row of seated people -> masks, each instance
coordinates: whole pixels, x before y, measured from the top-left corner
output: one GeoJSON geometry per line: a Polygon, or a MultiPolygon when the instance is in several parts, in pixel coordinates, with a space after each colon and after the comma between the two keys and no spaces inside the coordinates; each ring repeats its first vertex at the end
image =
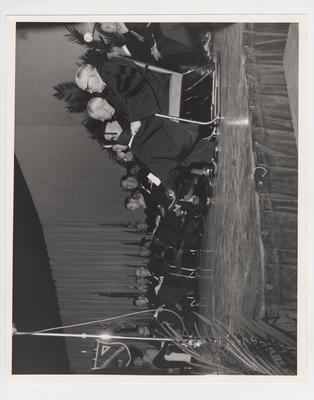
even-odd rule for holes
{"type": "Polygon", "coordinates": [[[130,339],[134,336],[143,338],[142,343],[146,342],[146,346],[137,347],[131,344],[129,347],[131,357],[131,361],[128,368],[135,369],[144,369],[152,371],[163,371],[166,373],[189,373],[193,364],[199,364],[198,360],[193,358],[190,352],[184,351],[184,347],[193,349],[194,353],[202,350],[208,341],[197,336],[197,332],[188,330],[182,318],[177,314],[170,311],[166,308],[160,308],[148,319],[133,321],[120,324],[115,324],[109,327],[105,327],[107,333],[111,335],[127,335],[130,339]],[[179,339],[179,345],[176,345],[176,339],[179,339]],[[152,337],[160,340],[151,341],[152,337]]]}
{"type": "MultiPolygon", "coordinates": [[[[184,314],[187,298],[196,298],[197,290],[195,276],[189,276],[191,270],[197,270],[200,261],[195,261],[195,250],[199,249],[204,216],[211,196],[211,187],[210,182],[216,166],[216,147],[212,127],[202,126],[186,122],[179,122],[160,116],[169,114],[169,77],[147,69],[142,70],[131,59],[132,54],[121,57],[111,53],[113,46],[108,37],[110,28],[100,25],[99,31],[101,43],[105,43],[104,51],[95,46],[82,57],[83,62],[76,71],[75,82],[79,91],[80,108],[87,116],[83,122],[90,133],[115,161],[133,172],[121,179],[121,186],[126,190],[131,191],[125,202],[125,207],[131,210],[142,207],[147,217],[148,231],[152,236],[150,247],[151,257],[148,265],[149,275],[149,287],[145,297],[134,301],[136,305],[146,303],[150,307],[156,307],[165,304],[184,314]]],[[[168,53],[168,60],[179,62],[178,54],[184,54],[180,41],[172,41],[172,52],[168,53]]],[[[167,46],[163,46],[167,41],[162,41],[163,33],[159,36],[155,30],[153,34],[162,59],[166,53],[167,46]]],[[[184,61],[192,60],[200,66],[202,62],[191,55],[195,49],[192,45],[184,61]]],[[[165,24],[157,24],[157,28],[164,33],[165,24]]],[[[211,87],[207,86],[205,97],[209,98],[211,87]]],[[[131,34],[134,36],[137,28],[133,27],[131,34]]],[[[188,97],[192,97],[191,92],[187,89],[188,97]]],[[[67,102],[74,97],[66,96],[67,102]]],[[[209,115],[210,104],[206,105],[209,115]]],[[[183,67],[183,58],[179,64],[183,67]]]]}
{"type": "MultiPolygon", "coordinates": [[[[86,32],[84,36],[85,41],[91,45],[88,47],[101,49],[106,48],[108,58],[119,56],[132,58],[138,61],[180,72],[186,71],[187,67],[202,65],[207,62],[211,52],[211,24],[171,23],[140,23],[106,22],[102,23],[88,24],[85,30],[92,30],[92,32],[86,32]]],[[[72,27],[68,27],[70,34],[78,33],[76,29],[72,27]]]]}
{"type": "Polygon", "coordinates": [[[132,172],[121,177],[120,184],[123,189],[131,194],[126,197],[125,204],[126,208],[130,210],[142,209],[146,215],[146,221],[136,224],[136,229],[144,234],[139,249],[139,254],[145,261],[144,266],[136,268],[136,287],[142,294],[135,298],[134,292],[113,295],[133,298],[135,306],[157,309],[161,306],[165,306],[185,316],[189,316],[191,307],[195,308],[198,304],[198,281],[204,220],[211,201],[214,165],[202,167],[192,172],[184,170],[184,174],[178,174],[170,191],[166,191],[162,185],[158,186],[148,181],[147,176],[138,166],[133,165],[132,172]]]}
{"type": "MultiPolygon", "coordinates": [[[[178,173],[179,168],[191,170],[194,165],[209,163],[213,156],[213,142],[205,140],[212,136],[212,128],[184,122],[178,123],[170,119],[163,118],[159,115],[167,115],[169,104],[168,77],[149,71],[140,70],[129,58],[119,58],[108,56],[108,51],[98,51],[94,49],[83,56],[84,61],[78,69],[75,76],[75,81],[79,94],[64,97],[67,104],[67,109],[73,109],[75,103],[80,105],[75,109],[84,112],[86,116],[83,122],[89,131],[92,138],[97,140],[103,148],[107,149],[110,155],[117,161],[121,163],[129,163],[133,161],[143,169],[149,172],[148,177],[158,185],[163,184],[166,188],[173,179],[174,170],[178,173]]],[[[206,111],[209,112],[209,104],[206,111]]]]}
{"type": "Polygon", "coordinates": [[[176,175],[169,194],[164,187],[149,183],[145,174],[142,169],[137,169],[137,173],[124,175],[120,182],[122,188],[132,193],[126,198],[125,207],[131,210],[142,208],[147,216],[144,223],[138,224],[138,228],[145,232],[147,236],[142,239],[139,255],[146,259],[146,266],[136,268],[137,284],[141,287],[146,289],[146,293],[134,299],[134,305],[155,309],[161,306],[166,306],[184,315],[189,314],[191,306],[195,308],[198,304],[198,282],[203,225],[211,199],[212,193],[211,182],[213,178],[214,165],[207,165],[202,168],[180,171],[176,175]]]}
{"type": "MultiPolygon", "coordinates": [[[[176,124],[171,120],[163,120],[156,115],[168,115],[169,109],[169,76],[149,70],[142,70],[132,61],[132,57],[118,57],[111,53],[114,41],[107,37],[113,32],[105,32],[106,27],[102,24],[100,28],[102,35],[107,34],[104,49],[100,50],[98,46],[90,48],[81,58],[82,62],[75,75],[75,81],[78,91],[71,93],[64,93],[63,97],[67,103],[67,109],[73,112],[82,112],[87,111],[87,116],[83,123],[90,131],[93,137],[102,142],[104,133],[123,133],[116,144],[121,146],[122,151],[131,146],[134,154],[145,164],[154,161],[145,159],[146,139],[150,137],[149,147],[156,139],[156,133],[159,137],[159,143],[162,143],[165,152],[169,152],[176,144],[176,151],[167,155],[181,162],[196,144],[196,138],[210,135],[212,128],[194,126],[190,124],[176,124]],[[107,124],[108,120],[117,122],[114,124],[107,124]],[[168,136],[171,132],[171,142],[168,136]]],[[[203,108],[200,100],[192,91],[205,92],[205,109],[207,119],[211,105],[210,101],[211,79],[208,83],[202,77],[203,88],[193,84],[193,88],[186,88],[181,92],[187,96],[186,114],[191,114],[192,110],[190,100],[195,103],[195,110],[199,111],[203,108]]],[[[179,61],[178,54],[175,49],[179,42],[174,41],[175,45],[165,48],[172,48],[174,60],[179,61]]],[[[166,24],[158,24],[161,31],[166,24]]],[[[173,33],[177,30],[172,27],[169,31],[173,33]]],[[[177,27],[181,30],[180,24],[172,24],[177,27]]],[[[134,36],[135,32],[131,31],[129,35],[134,36]]],[[[154,30],[154,38],[158,36],[154,30]]],[[[192,74],[186,74],[188,78],[192,74]]],[[[194,46],[191,50],[195,51],[194,46]]]]}
{"type": "Polygon", "coordinates": [[[98,43],[98,50],[102,51],[102,44],[105,45],[107,58],[111,59],[121,57],[141,62],[148,65],[164,68],[184,74],[182,96],[181,113],[186,116],[192,115],[198,119],[202,119],[208,105],[208,93],[214,65],[211,59],[211,24],[171,23],[99,23],[94,25],[94,33],[91,39],[93,44],[98,43]]]}

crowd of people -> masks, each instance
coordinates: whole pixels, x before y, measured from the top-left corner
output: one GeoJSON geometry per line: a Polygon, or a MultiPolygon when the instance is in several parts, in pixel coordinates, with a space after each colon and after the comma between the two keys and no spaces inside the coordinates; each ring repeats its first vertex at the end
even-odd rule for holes
{"type": "Polygon", "coordinates": [[[112,160],[125,169],[120,181],[121,189],[128,193],[123,206],[129,210],[143,209],[146,220],[137,224],[137,229],[144,234],[139,252],[144,266],[136,268],[136,284],[143,289],[143,294],[134,298],[134,306],[155,309],[162,307],[175,311],[189,324],[189,317],[199,304],[198,287],[202,241],[205,220],[212,195],[212,182],[217,170],[216,126],[191,123],[187,119],[210,119],[213,65],[211,61],[210,34],[203,26],[202,40],[194,24],[99,23],[94,25],[93,32],[81,33],[74,27],[68,27],[70,40],[79,42],[87,48],[75,75],[75,83],[69,84],[70,94],[64,92],[65,83],[56,87],[56,97],[64,99],[68,110],[85,114],[83,124],[112,160]],[[169,119],[169,76],[150,69],[146,65],[154,65],[181,73],[184,77],[181,100],[181,111],[185,121],[169,119]],[[144,63],[146,67],[142,68],[134,60],[144,63]]]}

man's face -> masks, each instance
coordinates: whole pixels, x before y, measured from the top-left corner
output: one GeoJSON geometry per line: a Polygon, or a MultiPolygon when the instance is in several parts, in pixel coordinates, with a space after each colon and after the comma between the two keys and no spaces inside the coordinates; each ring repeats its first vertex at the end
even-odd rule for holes
{"type": "Polygon", "coordinates": [[[127,207],[128,209],[129,210],[133,210],[131,211],[138,210],[141,206],[141,205],[139,201],[135,199],[130,199],[130,200],[127,207]]]}
{"type": "Polygon", "coordinates": [[[113,107],[104,99],[100,98],[96,98],[91,100],[88,107],[88,113],[91,118],[101,121],[105,121],[111,119],[115,111],[113,107]]]}
{"type": "Polygon", "coordinates": [[[144,362],[142,358],[141,357],[137,357],[133,360],[132,364],[133,362],[134,367],[140,368],[141,367],[144,365],[144,362]]]}
{"type": "Polygon", "coordinates": [[[105,32],[117,32],[117,25],[116,23],[104,22],[100,24],[100,28],[105,32]]]}
{"type": "Polygon", "coordinates": [[[140,336],[148,337],[150,335],[150,331],[148,327],[146,326],[141,326],[138,328],[138,332],[140,336]]]}
{"type": "Polygon", "coordinates": [[[149,276],[149,272],[146,268],[142,267],[136,269],[136,276],[142,278],[147,278],[149,276]]]}
{"type": "Polygon", "coordinates": [[[128,151],[125,156],[124,161],[127,162],[131,162],[133,159],[133,153],[130,151],[128,151]]]}
{"type": "Polygon", "coordinates": [[[143,245],[143,247],[148,248],[151,246],[151,240],[146,240],[143,245]]]}
{"type": "Polygon", "coordinates": [[[122,187],[128,190],[132,190],[136,188],[137,188],[138,184],[137,179],[134,177],[130,176],[122,182],[122,187]]]}
{"type": "Polygon", "coordinates": [[[104,82],[102,80],[97,72],[96,68],[95,68],[90,65],[86,65],[81,71],[78,78],[77,76],[76,79],[76,85],[83,90],[87,91],[92,94],[93,93],[102,93],[106,86],[104,82]]]}
{"type": "Polygon", "coordinates": [[[115,145],[111,148],[116,152],[116,159],[121,161],[130,162],[133,160],[133,153],[130,151],[126,152],[122,151],[115,151],[115,146],[121,146],[119,145],[115,145]]]}
{"type": "Polygon", "coordinates": [[[144,222],[138,222],[136,226],[137,229],[141,231],[146,231],[148,229],[148,225],[144,222]]]}
{"type": "Polygon", "coordinates": [[[147,304],[148,303],[148,299],[144,296],[139,297],[138,300],[137,298],[135,302],[136,306],[143,306],[147,304]]]}
{"type": "Polygon", "coordinates": [[[150,251],[150,250],[144,247],[141,247],[139,250],[139,256],[144,257],[149,257],[151,252],[150,251]]]}
{"type": "Polygon", "coordinates": [[[126,56],[126,54],[124,50],[123,49],[123,48],[117,46],[113,46],[111,50],[107,55],[108,55],[108,59],[109,58],[120,56],[126,56]]]}

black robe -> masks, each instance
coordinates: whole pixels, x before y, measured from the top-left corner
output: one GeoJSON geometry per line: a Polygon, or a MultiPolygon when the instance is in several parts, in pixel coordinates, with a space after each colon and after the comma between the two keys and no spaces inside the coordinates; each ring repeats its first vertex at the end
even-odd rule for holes
{"type": "Polygon", "coordinates": [[[157,64],[157,60],[152,56],[150,47],[145,44],[144,42],[140,41],[138,37],[131,32],[129,31],[127,32],[122,34],[122,36],[124,43],[123,43],[127,48],[131,55],[132,59],[152,65],[156,65],[157,64]]]}
{"type": "Polygon", "coordinates": [[[168,89],[169,83],[169,77],[149,71],[144,71],[131,61],[125,58],[113,58],[107,60],[97,67],[98,73],[109,89],[108,101],[115,107],[117,112],[126,115],[130,122],[141,120],[150,117],[157,113],[168,114],[169,104],[169,93],[168,89]],[[114,101],[114,106],[111,102],[114,101]]]}
{"type": "Polygon", "coordinates": [[[127,28],[137,33],[143,37],[144,44],[149,48],[151,48],[155,41],[158,49],[162,56],[158,63],[163,67],[179,71],[181,65],[200,65],[204,64],[206,60],[202,50],[199,35],[194,34],[190,24],[176,23],[126,23],[127,28]]]}
{"type": "Polygon", "coordinates": [[[192,150],[199,135],[197,125],[175,123],[173,121],[154,116],[141,121],[142,124],[133,141],[131,148],[132,152],[141,162],[150,171],[160,179],[162,183],[166,183],[170,172],[184,161],[188,156],[192,150]]]}

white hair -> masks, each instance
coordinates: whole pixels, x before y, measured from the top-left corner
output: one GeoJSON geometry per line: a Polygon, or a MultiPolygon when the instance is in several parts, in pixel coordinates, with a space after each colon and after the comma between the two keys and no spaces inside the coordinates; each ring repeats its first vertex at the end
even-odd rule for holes
{"type": "Polygon", "coordinates": [[[82,76],[85,72],[89,72],[89,73],[93,72],[94,68],[91,64],[86,64],[84,63],[80,65],[76,72],[75,77],[75,81],[78,87],[84,90],[85,89],[80,86],[82,86],[81,83],[82,76]]]}

